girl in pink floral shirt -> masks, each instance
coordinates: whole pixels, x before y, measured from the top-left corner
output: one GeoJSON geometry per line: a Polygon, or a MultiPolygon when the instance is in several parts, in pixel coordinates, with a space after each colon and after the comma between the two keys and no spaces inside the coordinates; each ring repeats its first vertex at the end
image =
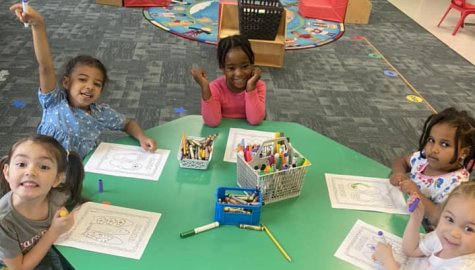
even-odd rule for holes
{"type": "Polygon", "coordinates": [[[420,197],[425,209],[425,216],[431,224],[437,224],[440,214],[440,205],[446,200],[449,193],[463,182],[469,181],[469,174],[474,167],[475,153],[475,120],[465,111],[459,111],[454,108],[448,108],[441,112],[431,115],[425,122],[422,134],[419,140],[419,148],[417,152],[407,154],[393,161],[390,179],[391,184],[400,188],[403,193],[410,194],[417,193],[420,197]]]}

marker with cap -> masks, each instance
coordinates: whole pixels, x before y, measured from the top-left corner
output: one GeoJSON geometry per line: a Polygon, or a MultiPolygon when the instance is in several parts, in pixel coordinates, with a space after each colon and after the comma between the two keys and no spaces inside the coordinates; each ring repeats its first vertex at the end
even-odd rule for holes
{"type": "Polygon", "coordinates": [[[98,191],[99,193],[103,193],[103,183],[102,179],[99,179],[98,182],[98,191]]]}
{"type": "MultiPolygon", "coordinates": [[[[29,0],[22,0],[22,4],[23,14],[26,14],[28,9],[28,4],[29,0]]],[[[28,23],[24,23],[24,26],[25,28],[30,26],[29,25],[28,23]]]]}
{"type": "Polygon", "coordinates": [[[384,243],[382,244],[387,244],[387,242],[384,235],[383,231],[378,231],[378,236],[380,240],[379,242],[384,243]]]}
{"type": "Polygon", "coordinates": [[[216,222],[211,223],[185,232],[181,233],[180,232],[180,237],[183,238],[184,238],[200,233],[214,228],[219,227],[220,223],[216,221],[216,222]]]}
{"type": "Polygon", "coordinates": [[[420,198],[416,198],[409,206],[409,212],[412,213],[417,207],[420,201],[420,198]]]}

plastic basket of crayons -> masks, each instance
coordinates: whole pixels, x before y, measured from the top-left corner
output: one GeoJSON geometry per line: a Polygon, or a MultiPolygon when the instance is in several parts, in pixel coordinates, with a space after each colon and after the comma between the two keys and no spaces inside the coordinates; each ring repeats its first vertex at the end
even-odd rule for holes
{"type": "Polygon", "coordinates": [[[224,187],[218,187],[216,195],[215,216],[215,221],[218,221],[222,225],[231,225],[248,224],[255,225],[259,224],[261,208],[262,206],[262,198],[258,189],[254,188],[224,187]]]}
{"type": "Polygon", "coordinates": [[[285,137],[281,137],[265,141],[255,149],[249,149],[249,146],[244,146],[242,151],[239,151],[237,157],[237,184],[241,187],[257,187],[262,194],[263,200],[266,204],[286,199],[299,196],[303,185],[307,169],[311,164],[308,160],[289,144],[285,137]]]}
{"type": "Polygon", "coordinates": [[[195,169],[206,170],[212,158],[213,148],[213,144],[215,139],[217,135],[213,134],[206,137],[187,136],[183,134],[179,149],[177,156],[181,168],[188,168],[195,169]]]}

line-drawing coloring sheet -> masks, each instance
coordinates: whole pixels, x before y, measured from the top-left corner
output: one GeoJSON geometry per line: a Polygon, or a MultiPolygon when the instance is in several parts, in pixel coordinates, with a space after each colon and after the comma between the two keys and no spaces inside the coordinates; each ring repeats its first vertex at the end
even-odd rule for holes
{"type": "Polygon", "coordinates": [[[136,178],[158,181],[170,152],[170,150],[158,149],[154,153],[147,152],[138,146],[136,146],[108,143],[101,143],[94,152],[85,166],[85,171],[117,176],[136,178]]]}
{"type": "Polygon", "coordinates": [[[67,246],[102,253],[118,256],[136,259],[140,259],[153,232],[161,216],[160,213],[149,212],[127,208],[101,204],[92,202],[88,202],[80,206],[79,211],[74,211],[75,217],[75,222],[71,230],[59,238],[55,245],[67,246]]]}
{"type": "Polygon", "coordinates": [[[388,179],[368,177],[330,174],[325,174],[326,181],[331,203],[333,208],[337,208],[363,210],[377,211],[382,212],[400,214],[409,214],[402,192],[398,188],[391,185],[388,179]]]}
{"type": "Polygon", "coordinates": [[[407,270],[422,269],[421,267],[427,263],[426,257],[410,258],[403,254],[402,247],[402,239],[395,235],[382,230],[376,227],[359,220],[358,219],[334,255],[338,258],[366,270],[380,269],[384,269],[380,263],[373,260],[372,256],[374,252],[375,248],[378,243],[383,241],[391,245],[394,257],[397,262],[400,266],[399,270],[407,270]],[[384,239],[377,234],[381,231],[383,234],[384,239]]]}
{"type": "Polygon", "coordinates": [[[267,140],[274,139],[275,135],[275,132],[270,132],[251,130],[235,128],[230,128],[224,156],[224,161],[237,163],[237,146],[243,142],[247,145],[260,145],[267,140]]]}

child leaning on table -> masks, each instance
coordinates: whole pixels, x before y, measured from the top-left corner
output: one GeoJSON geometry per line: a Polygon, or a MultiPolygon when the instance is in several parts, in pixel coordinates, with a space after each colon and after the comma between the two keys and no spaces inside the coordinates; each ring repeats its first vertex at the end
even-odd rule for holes
{"type": "Polygon", "coordinates": [[[469,173],[473,170],[475,155],[475,120],[464,111],[459,111],[454,108],[448,108],[439,113],[433,114],[426,120],[419,141],[419,150],[413,153],[405,155],[393,161],[390,179],[391,184],[398,187],[406,194],[418,193],[424,206],[425,216],[428,220],[430,227],[437,224],[441,210],[439,205],[445,201],[450,192],[460,184],[469,180],[469,173]]]}
{"type": "Polygon", "coordinates": [[[150,151],[156,151],[156,142],[145,135],[141,127],[134,121],[117,112],[105,104],[95,104],[102,92],[107,79],[106,67],[97,59],[89,56],[80,55],[67,62],[65,73],[61,82],[61,87],[57,86],[55,70],[47,39],[45,23],[43,18],[37,11],[30,7],[25,15],[21,4],[14,4],[10,8],[21,22],[28,22],[31,26],[33,37],[33,43],[37,61],[39,65],[39,80],[40,86],[38,95],[43,111],[42,119],[37,129],[38,133],[54,137],[68,150],[76,151],[83,157],[97,146],[99,137],[104,129],[121,130],[136,138],[144,149],[150,151]]]}
{"type": "MultiPolygon", "coordinates": [[[[419,203],[415,210],[411,215],[403,236],[402,247],[404,254],[411,257],[428,257],[422,263],[424,267],[419,269],[425,269],[464,270],[475,269],[475,182],[469,182],[460,185],[452,191],[442,208],[441,217],[434,231],[427,234],[421,238],[419,232],[419,228],[424,217],[424,204],[419,203]]],[[[397,269],[397,263],[394,258],[391,246],[387,244],[379,243],[376,248],[373,258],[383,264],[386,269],[397,269]]],[[[410,205],[419,195],[415,193],[407,200],[410,205]]]]}
{"type": "Polygon", "coordinates": [[[4,196],[0,197],[0,269],[4,265],[11,269],[63,269],[58,255],[51,247],[58,237],[70,229],[74,222],[74,213],[68,213],[64,206],[72,208],[80,202],[84,171],[81,158],[76,152],[67,152],[58,141],[49,136],[41,135],[35,135],[20,140],[13,145],[8,154],[0,160],[0,165],[3,171],[0,177],[0,194],[4,196]]]}
{"type": "Polygon", "coordinates": [[[191,73],[195,81],[200,85],[202,95],[201,106],[202,116],[205,123],[209,126],[214,127],[219,125],[222,117],[229,118],[244,118],[252,125],[257,125],[265,118],[265,108],[266,86],[264,81],[260,80],[261,69],[254,67],[254,54],[248,40],[242,36],[238,35],[234,35],[221,39],[218,44],[217,55],[220,70],[221,69],[224,75],[209,83],[205,72],[202,68],[196,67],[192,68],[191,73]]]}

